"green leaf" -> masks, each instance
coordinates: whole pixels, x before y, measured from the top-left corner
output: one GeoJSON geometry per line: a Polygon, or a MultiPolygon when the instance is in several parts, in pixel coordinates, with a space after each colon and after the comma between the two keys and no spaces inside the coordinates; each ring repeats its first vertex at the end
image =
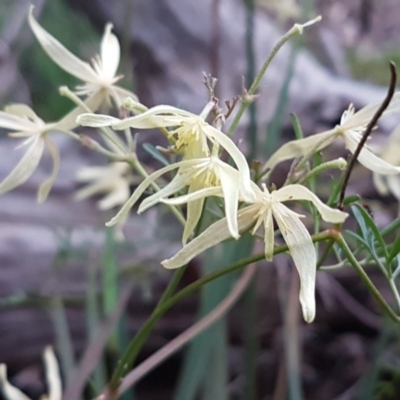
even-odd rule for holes
{"type": "Polygon", "coordinates": [[[396,257],[397,257],[400,252],[400,235],[396,237],[396,238],[392,245],[388,258],[388,263],[389,263],[396,257]]]}
{"type": "Polygon", "coordinates": [[[388,264],[389,253],[388,255],[387,247],[384,241],[381,233],[371,216],[368,213],[360,204],[353,204],[351,208],[355,217],[356,218],[361,230],[364,237],[371,245],[371,246],[375,251],[375,243],[372,241],[368,241],[371,237],[371,232],[373,239],[378,243],[378,249],[381,249],[384,256],[388,264]]]}
{"type": "Polygon", "coordinates": [[[170,164],[166,158],[164,156],[156,147],[149,143],[143,143],[142,145],[143,149],[147,152],[155,159],[164,165],[167,166],[170,164]]]}

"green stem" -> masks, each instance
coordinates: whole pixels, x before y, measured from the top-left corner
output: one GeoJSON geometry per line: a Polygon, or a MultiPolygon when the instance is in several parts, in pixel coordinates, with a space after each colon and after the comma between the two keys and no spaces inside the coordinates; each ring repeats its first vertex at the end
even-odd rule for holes
{"type": "Polygon", "coordinates": [[[346,166],[346,161],[342,158],[337,158],[339,159],[329,161],[321,164],[314,168],[310,171],[297,183],[302,184],[303,184],[309,180],[317,176],[321,173],[327,170],[332,169],[339,169],[343,170],[346,166]]]}
{"type": "MultiPolygon", "coordinates": [[[[234,263],[225,268],[205,276],[192,283],[156,307],[156,308],[149,318],[138,332],[129,345],[127,350],[115,370],[109,385],[112,393],[116,390],[125,372],[134,362],[141,349],[158,320],[173,306],[189,295],[196,291],[204,285],[222,276],[244,267],[252,263],[257,262],[265,258],[265,253],[260,253],[245,258],[234,263]]],[[[331,230],[327,230],[312,236],[313,243],[329,239],[338,235],[337,231],[331,230]]],[[[282,253],[288,250],[287,244],[274,247],[274,255],[282,253]]]]}
{"type": "MultiPolygon", "coordinates": [[[[303,27],[309,24],[308,23],[303,25],[295,24],[278,42],[272,50],[266,61],[265,61],[260,70],[256,76],[251,86],[242,100],[241,106],[236,114],[234,119],[227,133],[228,137],[232,135],[236,129],[244,113],[247,108],[254,100],[254,96],[264,76],[266,71],[278,52],[285,43],[293,37],[297,35],[302,33],[303,27]]],[[[309,23],[312,23],[316,22],[320,19],[315,19],[309,23]]]]}
{"type": "Polygon", "coordinates": [[[351,264],[356,270],[359,275],[371,293],[393,321],[400,322],[400,318],[391,308],[370,279],[362,267],[354,256],[351,250],[342,236],[338,235],[336,238],[336,240],[339,245],[351,264]]]}

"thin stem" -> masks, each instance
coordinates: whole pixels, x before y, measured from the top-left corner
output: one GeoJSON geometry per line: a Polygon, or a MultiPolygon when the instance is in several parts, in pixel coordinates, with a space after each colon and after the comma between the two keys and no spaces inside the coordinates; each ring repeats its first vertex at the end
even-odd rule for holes
{"type": "Polygon", "coordinates": [[[321,173],[327,170],[332,169],[344,169],[347,165],[346,161],[342,158],[337,158],[339,159],[329,161],[321,164],[311,170],[297,183],[302,184],[303,184],[309,180],[317,176],[321,173]]]}
{"type": "Polygon", "coordinates": [[[236,129],[244,113],[247,108],[254,100],[254,96],[264,76],[266,71],[278,52],[285,43],[293,37],[297,35],[302,33],[304,27],[318,21],[322,18],[319,17],[303,25],[295,24],[278,42],[272,50],[266,61],[265,61],[260,70],[256,76],[251,86],[242,100],[241,106],[236,114],[234,119],[227,133],[228,137],[232,135],[236,129]]]}
{"type": "Polygon", "coordinates": [[[338,208],[343,210],[343,204],[346,190],[354,165],[374,127],[375,127],[378,121],[383,114],[387,107],[388,107],[395,92],[397,77],[397,72],[395,64],[391,61],[389,65],[390,66],[391,78],[390,83],[387,94],[384,100],[379,108],[376,112],[373,117],[368,124],[364,133],[356,149],[349,162],[344,176],[343,183],[339,197],[339,201],[338,208]]]}
{"type": "Polygon", "coordinates": [[[370,279],[362,267],[354,256],[351,250],[348,246],[342,235],[338,235],[336,239],[337,242],[351,264],[356,270],[367,287],[371,293],[383,308],[392,320],[396,322],[400,322],[400,318],[391,308],[370,279]]]}
{"type": "MultiPolygon", "coordinates": [[[[131,342],[125,354],[113,374],[109,387],[111,391],[111,398],[118,386],[122,377],[127,369],[133,364],[143,345],[159,318],[174,305],[182,300],[190,294],[196,291],[204,285],[222,276],[244,267],[245,266],[261,260],[265,258],[265,253],[261,253],[244,258],[234,263],[225,268],[205,276],[192,283],[159,305],[142,327],[131,342]]],[[[313,243],[325,240],[338,235],[337,231],[332,230],[328,230],[312,236],[313,243]]],[[[274,255],[279,254],[288,250],[287,244],[274,247],[274,255]]]]}
{"type": "Polygon", "coordinates": [[[128,388],[132,386],[145,376],[152,370],[176,352],[197,335],[208,328],[229,311],[241,296],[251,280],[254,276],[256,269],[254,265],[248,267],[239,279],[227,297],[212,311],[163,347],[139,365],[124,378],[119,389],[118,394],[120,395],[125,392],[128,388]]]}
{"type": "MultiPolygon", "coordinates": [[[[99,130],[103,133],[104,137],[108,140],[120,151],[124,154],[128,151],[125,146],[121,140],[111,129],[104,127],[99,127],[99,130]]],[[[68,98],[72,101],[78,106],[82,108],[89,113],[93,112],[87,104],[83,101],[74,93],[65,86],[60,88],[60,94],[68,98]]]]}

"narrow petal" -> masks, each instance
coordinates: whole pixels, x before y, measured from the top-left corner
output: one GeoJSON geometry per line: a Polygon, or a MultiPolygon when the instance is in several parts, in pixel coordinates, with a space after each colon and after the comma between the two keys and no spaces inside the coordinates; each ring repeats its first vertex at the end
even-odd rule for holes
{"type": "Polygon", "coordinates": [[[304,200],[311,201],[317,209],[321,215],[324,221],[332,223],[342,223],[347,218],[348,214],[337,209],[333,209],[325,204],[312,192],[304,186],[297,184],[287,185],[276,191],[272,192],[272,195],[275,200],[279,202],[282,202],[294,200],[304,200]]]}
{"type": "Polygon", "coordinates": [[[168,197],[180,191],[187,186],[188,174],[180,174],[178,173],[167,185],[160,190],[145,199],[140,205],[138,210],[138,214],[139,214],[158,203],[163,199],[168,197]]]}
{"type": "Polygon", "coordinates": [[[49,393],[48,400],[61,400],[62,396],[62,392],[60,372],[58,362],[51,346],[46,346],[44,353],[44,362],[46,369],[46,379],[49,393]]]}
{"type": "Polygon", "coordinates": [[[199,117],[186,111],[167,105],[160,105],[151,108],[143,113],[120,121],[112,126],[116,130],[122,130],[131,127],[138,129],[144,129],[166,127],[171,127],[180,125],[185,118],[199,117]]]}
{"type": "Polygon", "coordinates": [[[302,306],[304,320],[309,323],[313,321],[315,317],[315,292],[316,270],[316,253],[309,233],[297,215],[282,204],[278,203],[273,205],[273,213],[283,237],[289,249],[289,251],[300,276],[300,302],[302,306]]]}
{"type": "Polygon", "coordinates": [[[310,136],[305,138],[288,142],[279,148],[268,160],[262,170],[273,170],[277,164],[290,159],[300,158],[313,153],[319,151],[328,146],[335,140],[336,134],[334,130],[324,132],[310,136]]]}
{"type": "Polygon", "coordinates": [[[36,114],[32,109],[32,108],[25,104],[15,103],[16,104],[11,104],[5,107],[4,110],[5,113],[12,114],[26,119],[27,118],[35,122],[44,123],[36,114]]]}
{"type": "MultiPolygon", "coordinates": [[[[364,167],[374,172],[384,175],[391,175],[400,173],[400,167],[394,166],[383,160],[372,153],[368,148],[369,147],[364,146],[361,151],[357,159],[364,167]]],[[[351,131],[347,131],[344,137],[344,140],[346,144],[346,147],[353,155],[356,150],[358,146],[359,141],[359,137],[355,133],[351,131]]]]}
{"type": "Polygon", "coordinates": [[[98,202],[99,208],[101,210],[107,210],[119,206],[125,202],[129,197],[130,191],[129,193],[129,188],[128,184],[124,184],[124,182],[122,182],[106,196],[98,202]]]}
{"type": "Polygon", "coordinates": [[[43,183],[41,185],[38,191],[38,202],[43,203],[46,199],[52,187],[57,176],[59,171],[60,161],[60,156],[59,152],[57,148],[54,144],[46,135],[43,139],[47,150],[48,150],[52,158],[53,162],[53,169],[50,177],[43,183]]]}
{"type": "Polygon", "coordinates": [[[251,186],[250,171],[246,158],[234,143],[227,135],[220,131],[214,128],[211,125],[206,128],[206,133],[210,140],[214,141],[220,144],[228,153],[231,157],[235,163],[238,169],[239,173],[239,184],[241,188],[242,195],[245,201],[251,202],[256,198],[251,186]]]}
{"type": "Polygon", "coordinates": [[[373,182],[375,187],[380,195],[385,196],[389,195],[390,192],[389,191],[387,183],[386,184],[388,176],[382,175],[375,172],[373,174],[373,182]]]}
{"type": "Polygon", "coordinates": [[[113,78],[116,74],[119,65],[120,59],[120,47],[119,42],[117,38],[111,31],[113,27],[112,23],[108,23],[105,28],[104,35],[101,44],[101,51],[100,53],[102,65],[102,70],[105,77],[109,78],[113,78]]]}
{"type": "Polygon", "coordinates": [[[18,389],[10,384],[7,379],[7,369],[5,364],[0,364],[0,389],[1,391],[7,399],[12,400],[31,400],[31,399],[18,389]]]}
{"type": "Polygon", "coordinates": [[[264,219],[264,244],[265,244],[264,248],[265,256],[268,261],[272,261],[273,257],[274,245],[274,227],[272,215],[272,210],[273,209],[269,208],[266,213],[266,215],[264,219]]]}
{"type": "MultiPolygon", "coordinates": [[[[185,245],[190,237],[194,231],[201,217],[202,212],[205,198],[203,197],[199,199],[194,201],[188,201],[187,206],[186,221],[182,237],[182,244],[185,245]]],[[[198,191],[201,187],[196,179],[188,188],[188,195],[198,191]]]]}
{"type": "Polygon", "coordinates": [[[398,176],[391,175],[386,177],[387,185],[390,191],[396,199],[400,201],[400,177],[398,176]]]}
{"type": "Polygon", "coordinates": [[[84,114],[79,115],[76,120],[77,123],[82,126],[97,127],[103,127],[110,126],[116,123],[121,121],[120,119],[106,115],[88,113],[84,113],[84,114]]]}
{"type": "MultiPolygon", "coordinates": [[[[192,240],[170,259],[164,260],[161,264],[168,269],[175,269],[181,267],[206,250],[230,238],[231,236],[227,224],[226,218],[223,218],[210,226],[197,237],[192,240]]],[[[239,212],[238,223],[239,231],[246,230],[254,223],[254,206],[249,206],[239,212]]]]}
{"type": "Polygon", "coordinates": [[[24,155],[17,165],[11,172],[3,181],[0,185],[0,195],[11,190],[27,181],[36,169],[39,163],[43,153],[44,143],[43,139],[40,137],[36,137],[29,148],[24,155]]]}
{"type": "Polygon", "coordinates": [[[100,181],[89,185],[81,189],[80,189],[75,193],[74,198],[76,201],[80,201],[93,196],[97,194],[106,192],[108,190],[108,186],[105,185],[104,182],[100,181]]]}
{"type": "Polygon", "coordinates": [[[228,166],[221,162],[217,164],[217,171],[220,180],[224,198],[225,208],[225,214],[227,219],[228,227],[232,237],[236,239],[239,237],[237,221],[237,214],[239,197],[238,176],[239,176],[238,171],[232,168],[232,171],[228,166]]]}
{"type": "Polygon", "coordinates": [[[196,165],[198,162],[198,160],[188,160],[169,165],[155,172],[145,179],[137,188],[128,200],[123,206],[117,214],[110,221],[106,223],[106,226],[112,226],[125,219],[133,205],[136,203],[149,185],[165,173],[177,168],[181,166],[185,166],[196,165]]]}
{"type": "Polygon", "coordinates": [[[89,64],[82,61],[65,48],[61,43],[42,28],[38,23],[33,16],[33,6],[31,6],[29,13],[28,20],[32,30],[44,50],[53,61],[61,68],[69,73],[85,82],[98,83],[99,78],[89,64]]]}
{"type": "MultiPolygon", "coordinates": [[[[381,105],[382,101],[371,104],[368,105],[357,112],[351,117],[347,119],[343,125],[340,125],[346,130],[350,130],[362,127],[368,124],[371,119],[381,105]]],[[[400,92],[396,92],[391,101],[388,107],[385,111],[383,115],[387,115],[395,113],[400,111],[400,92]]]]}
{"type": "Polygon", "coordinates": [[[17,131],[28,132],[36,132],[41,128],[36,123],[26,118],[2,111],[0,111],[0,128],[8,129],[17,131]]]}
{"type": "Polygon", "coordinates": [[[174,205],[179,205],[188,203],[202,199],[212,196],[216,196],[223,197],[223,193],[221,187],[210,187],[198,190],[188,194],[172,198],[166,198],[160,199],[160,202],[167,204],[174,205]]]}

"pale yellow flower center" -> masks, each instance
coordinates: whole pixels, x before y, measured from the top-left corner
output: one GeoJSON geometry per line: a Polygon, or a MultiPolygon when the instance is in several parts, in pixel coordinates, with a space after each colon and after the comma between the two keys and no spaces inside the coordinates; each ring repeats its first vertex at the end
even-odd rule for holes
{"type": "Polygon", "coordinates": [[[175,130],[170,131],[170,135],[176,139],[175,145],[178,150],[184,147],[197,144],[200,144],[203,151],[206,152],[208,151],[207,142],[207,138],[203,130],[207,127],[207,123],[203,120],[199,118],[185,118],[181,123],[175,130]]]}

